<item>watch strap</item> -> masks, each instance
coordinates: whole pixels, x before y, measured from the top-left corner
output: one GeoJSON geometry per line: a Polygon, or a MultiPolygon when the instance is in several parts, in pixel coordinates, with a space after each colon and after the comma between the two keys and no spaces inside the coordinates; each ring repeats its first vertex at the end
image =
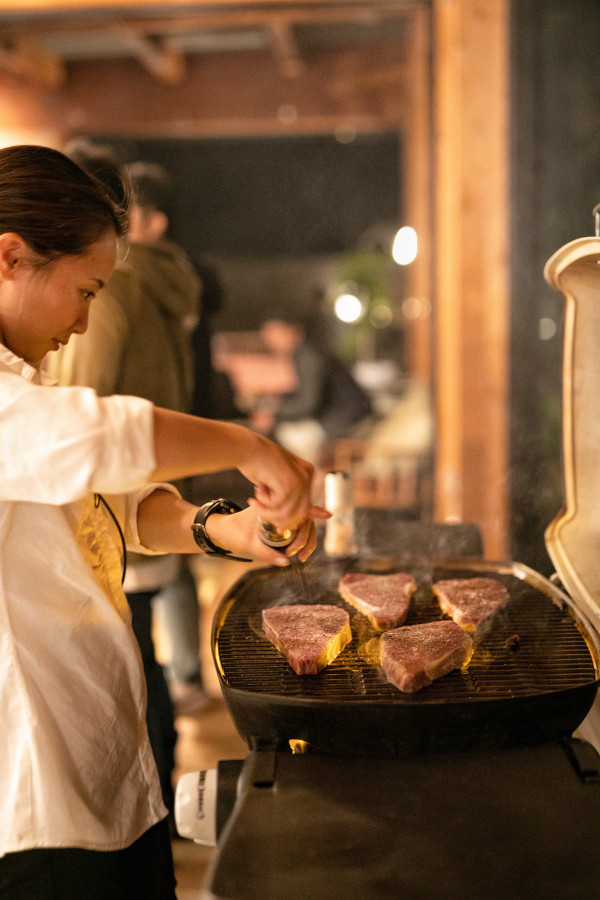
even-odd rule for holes
{"type": "Polygon", "coordinates": [[[228,515],[241,511],[241,507],[232,501],[222,498],[215,500],[209,501],[201,506],[196,514],[194,521],[191,527],[197,545],[203,550],[205,554],[222,556],[232,560],[251,562],[251,560],[243,557],[235,556],[228,550],[222,548],[213,543],[206,532],[206,522],[209,516],[215,513],[228,515]]]}

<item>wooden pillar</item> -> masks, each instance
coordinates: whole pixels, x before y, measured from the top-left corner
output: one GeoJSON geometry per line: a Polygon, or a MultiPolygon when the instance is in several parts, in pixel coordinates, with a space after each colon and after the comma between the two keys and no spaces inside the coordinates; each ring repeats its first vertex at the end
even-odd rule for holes
{"type": "Polygon", "coordinates": [[[434,0],[435,129],[436,133],[435,228],[436,315],[435,334],[437,431],[436,468],[436,516],[437,520],[473,522],[481,526],[487,558],[506,558],[508,543],[508,327],[509,320],[508,213],[509,192],[508,69],[509,0],[434,0]]]}
{"type": "Polygon", "coordinates": [[[406,274],[406,296],[415,300],[415,318],[408,320],[405,325],[408,356],[407,362],[410,375],[425,384],[432,384],[431,334],[432,284],[432,148],[431,115],[431,18],[428,9],[415,9],[411,21],[410,60],[411,81],[408,93],[403,134],[403,182],[405,215],[403,223],[415,228],[418,238],[418,254],[416,260],[408,266],[406,274]]]}

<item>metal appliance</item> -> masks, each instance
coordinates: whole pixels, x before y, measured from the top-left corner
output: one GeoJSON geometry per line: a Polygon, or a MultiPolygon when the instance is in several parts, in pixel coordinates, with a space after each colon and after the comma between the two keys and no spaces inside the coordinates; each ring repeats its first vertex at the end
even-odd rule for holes
{"type": "Polygon", "coordinates": [[[600,882],[600,757],[590,740],[598,730],[597,693],[600,682],[600,568],[597,549],[600,517],[593,504],[600,496],[600,423],[594,420],[595,390],[600,384],[600,314],[600,238],[590,238],[568,244],[548,261],[545,277],[565,294],[564,421],[565,509],[547,529],[547,545],[561,583],[556,585],[518,563],[493,563],[482,559],[479,533],[471,526],[403,522],[393,511],[359,512],[357,556],[331,559],[320,552],[304,571],[315,602],[340,602],[336,582],[345,571],[412,571],[419,585],[407,624],[436,616],[430,583],[442,577],[489,573],[507,585],[512,600],[479,640],[467,672],[454,672],[415,695],[403,695],[381,679],[367,626],[354,616],[354,641],[329,667],[317,676],[297,677],[261,634],[260,615],[264,605],[299,600],[290,572],[255,569],[239,581],[221,602],[213,624],[213,652],[224,695],[234,722],[251,750],[245,760],[220,762],[216,773],[185,776],[177,792],[181,819],[209,822],[218,846],[200,895],[209,900],[290,900],[300,895],[315,900],[373,900],[431,898],[592,898],[600,882]]]}

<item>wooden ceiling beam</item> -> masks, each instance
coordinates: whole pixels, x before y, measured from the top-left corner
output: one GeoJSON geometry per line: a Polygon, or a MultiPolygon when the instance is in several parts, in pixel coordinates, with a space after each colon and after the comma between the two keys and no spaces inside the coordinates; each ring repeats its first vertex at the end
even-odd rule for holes
{"type": "Polygon", "coordinates": [[[13,41],[0,44],[0,69],[21,80],[45,87],[58,88],[65,82],[66,74],[64,63],[52,55],[45,52],[30,38],[21,37],[13,41]]]}
{"type": "Polygon", "coordinates": [[[184,55],[166,39],[155,38],[144,35],[135,29],[127,28],[112,28],[111,31],[115,36],[121,46],[132,56],[155,78],[160,82],[167,85],[175,85],[181,83],[185,75],[186,68],[184,55]]]}
{"type": "MultiPolygon", "coordinates": [[[[30,35],[59,33],[64,34],[106,30],[119,25],[125,25],[145,34],[169,34],[198,29],[226,29],[260,27],[269,28],[273,22],[279,23],[286,22],[291,25],[313,24],[332,25],[351,22],[371,22],[375,23],[405,19],[410,22],[411,11],[403,7],[373,5],[363,4],[340,7],[306,7],[279,9],[274,6],[254,8],[239,4],[225,9],[220,8],[175,14],[163,17],[150,16],[134,17],[128,15],[126,9],[113,16],[96,17],[79,15],[71,17],[60,17],[54,20],[32,17],[22,24],[12,24],[2,27],[5,33],[17,34],[24,30],[30,35]]],[[[2,0],[0,0],[0,12],[2,12],[2,0]]]]}
{"type": "MultiPolygon", "coordinates": [[[[292,10],[297,6],[299,12],[306,11],[309,15],[326,7],[330,12],[361,7],[367,10],[371,8],[404,12],[410,12],[424,5],[425,0],[398,0],[381,3],[376,0],[365,0],[361,4],[350,0],[329,0],[325,3],[321,0],[299,0],[298,4],[287,0],[263,0],[259,3],[254,0],[211,0],[210,7],[224,11],[233,10],[234,16],[242,10],[260,7],[266,10],[271,9],[277,11],[283,6],[292,10]]],[[[16,13],[34,16],[40,14],[47,16],[54,13],[63,16],[71,12],[77,15],[87,11],[94,12],[99,10],[114,11],[117,15],[133,5],[125,0],[0,0],[0,13],[16,13]]],[[[181,0],[145,0],[144,5],[150,12],[155,6],[162,15],[168,8],[173,7],[173,15],[178,15],[182,5],[181,0]]],[[[189,9],[196,8],[204,12],[207,5],[206,0],[187,0],[185,6],[189,9]]]]}
{"type": "Polygon", "coordinates": [[[288,21],[276,19],[269,24],[269,30],[272,37],[274,52],[283,76],[287,78],[296,78],[304,74],[306,70],[306,66],[301,56],[294,32],[293,25],[288,21]]]}
{"type": "Polygon", "coordinates": [[[403,90],[409,82],[411,70],[410,65],[401,63],[396,65],[387,65],[367,71],[353,71],[349,74],[343,74],[332,80],[328,89],[332,96],[340,96],[345,93],[349,94],[375,92],[380,92],[390,87],[396,90],[403,90]]]}

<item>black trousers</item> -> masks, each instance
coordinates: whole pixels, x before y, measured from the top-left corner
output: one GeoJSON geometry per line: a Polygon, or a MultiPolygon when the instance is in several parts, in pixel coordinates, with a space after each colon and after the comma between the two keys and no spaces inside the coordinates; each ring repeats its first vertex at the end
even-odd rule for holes
{"type": "Polygon", "coordinates": [[[165,818],[149,830],[129,847],[119,851],[93,851],[76,848],[34,849],[8,854],[0,859],[0,899],[5,900],[175,900],[175,880],[168,824],[165,818]]]}

